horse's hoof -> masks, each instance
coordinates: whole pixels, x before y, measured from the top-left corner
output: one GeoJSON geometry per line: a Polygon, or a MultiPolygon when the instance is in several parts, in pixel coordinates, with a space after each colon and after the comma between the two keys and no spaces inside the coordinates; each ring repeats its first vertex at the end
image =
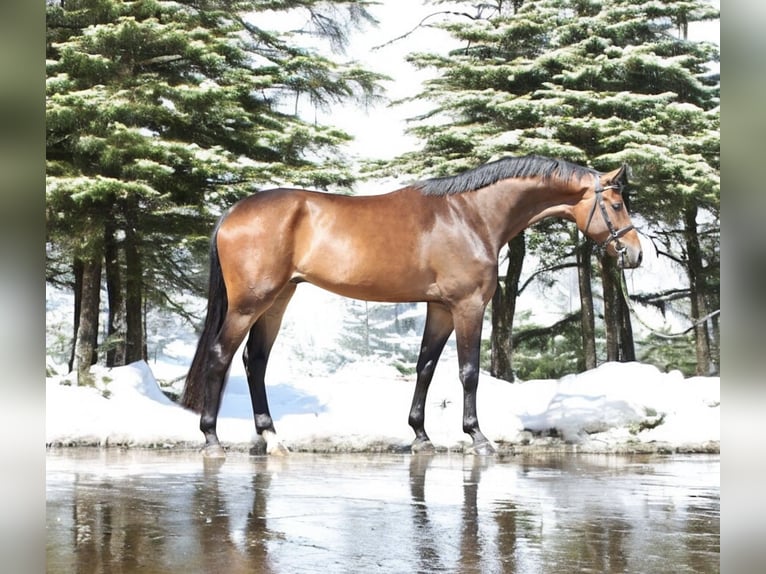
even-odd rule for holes
{"type": "Polygon", "coordinates": [[[416,439],[411,446],[411,452],[414,454],[432,454],[436,452],[435,448],[431,441],[427,439],[421,440],[416,439]]]}
{"type": "Polygon", "coordinates": [[[267,451],[270,456],[285,456],[290,453],[289,449],[283,444],[280,442],[276,442],[275,444],[267,446],[267,451]]]}
{"type": "Polygon", "coordinates": [[[266,456],[266,447],[265,442],[261,444],[256,444],[252,446],[249,450],[249,456],[266,456]]]}
{"type": "Polygon", "coordinates": [[[265,456],[267,453],[267,445],[265,440],[260,436],[258,436],[253,445],[249,451],[250,456],[265,456]]]}
{"type": "Polygon", "coordinates": [[[268,455],[275,456],[284,456],[289,454],[288,448],[280,441],[275,433],[271,431],[263,431],[262,438],[265,442],[265,451],[268,455]]]}
{"type": "Polygon", "coordinates": [[[212,445],[208,445],[203,448],[202,453],[203,457],[207,459],[225,459],[226,457],[225,451],[220,444],[216,444],[212,445]]]}
{"type": "Polygon", "coordinates": [[[492,444],[488,441],[484,441],[477,444],[474,444],[466,449],[466,454],[481,456],[491,456],[496,454],[496,451],[492,444]]]}

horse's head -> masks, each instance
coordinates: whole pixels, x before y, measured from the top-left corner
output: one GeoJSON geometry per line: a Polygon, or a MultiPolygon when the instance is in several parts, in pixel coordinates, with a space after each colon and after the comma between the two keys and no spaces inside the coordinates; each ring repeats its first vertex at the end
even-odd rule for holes
{"type": "Polygon", "coordinates": [[[584,194],[573,210],[578,229],[606,249],[607,253],[617,258],[620,266],[624,268],[634,268],[639,266],[642,260],[642,249],[638,235],[631,221],[622,192],[628,180],[628,167],[625,165],[611,172],[594,176],[593,184],[584,194]]]}

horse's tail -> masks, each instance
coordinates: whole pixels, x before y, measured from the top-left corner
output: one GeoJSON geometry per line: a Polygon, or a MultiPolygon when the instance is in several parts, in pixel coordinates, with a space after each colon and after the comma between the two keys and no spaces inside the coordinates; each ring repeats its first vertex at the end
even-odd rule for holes
{"type": "Polygon", "coordinates": [[[218,222],[212,235],[210,253],[210,270],[207,312],[202,332],[188,373],[180,400],[181,405],[200,414],[204,405],[205,385],[205,372],[208,367],[210,350],[222,326],[228,307],[226,288],[223,278],[217,246],[217,232],[223,220],[223,216],[218,222]]]}

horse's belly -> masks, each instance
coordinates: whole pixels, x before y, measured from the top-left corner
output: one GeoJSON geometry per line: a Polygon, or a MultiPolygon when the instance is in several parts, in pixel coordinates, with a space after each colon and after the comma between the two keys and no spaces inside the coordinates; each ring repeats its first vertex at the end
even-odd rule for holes
{"type": "Polygon", "coordinates": [[[397,271],[384,264],[377,270],[373,266],[362,269],[357,266],[352,269],[341,264],[335,267],[304,273],[297,272],[294,280],[305,281],[327,290],[346,297],[371,301],[394,302],[428,301],[438,297],[438,288],[428,273],[414,273],[410,270],[401,269],[397,271]]]}

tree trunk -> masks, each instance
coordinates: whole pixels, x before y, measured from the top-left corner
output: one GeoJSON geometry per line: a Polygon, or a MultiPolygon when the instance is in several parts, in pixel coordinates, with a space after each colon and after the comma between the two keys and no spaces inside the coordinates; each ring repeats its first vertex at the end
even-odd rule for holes
{"type": "Polygon", "coordinates": [[[710,375],[716,375],[720,374],[720,324],[718,316],[714,316],[709,320],[710,326],[710,337],[711,369],[710,375]]]}
{"type": "Polygon", "coordinates": [[[93,386],[93,381],[90,371],[91,365],[95,363],[97,358],[96,350],[97,344],[100,299],[101,265],[100,258],[94,257],[82,260],[82,280],[80,294],[80,301],[79,318],[75,346],[75,354],[74,369],[77,374],[77,381],[79,386],[93,386]]]}
{"type": "Polygon", "coordinates": [[[707,325],[707,321],[700,321],[701,318],[707,316],[709,312],[705,295],[705,283],[704,270],[696,220],[697,216],[697,206],[692,204],[687,207],[684,212],[685,228],[684,232],[688,259],[687,266],[687,274],[689,279],[692,321],[695,322],[694,330],[696,361],[696,375],[708,375],[715,370],[711,362],[710,342],[707,325]]]}
{"type": "Polygon", "coordinates": [[[512,366],[512,357],[513,347],[512,336],[517,294],[526,249],[525,236],[523,232],[512,239],[508,245],[508,270],[503,283],[498,277],[498,284],[492,300],[491,366],[490,364],[490,372],[494,377],[511,382],[515,379],[512,366]]]}
{"type": "Polygon", "coordinates": [[[622,270],[618,267],[615,259],[605,254],[601,258],[603,291],[604,295],[604,317],[606,336],[607,361],[619,361],[626,362],[635,360],[635,348],[628,305],[622,290],[622,270]]]}
{"type": "Polygon", "coordinates": [[[619,356],[619,323],[616,312],[617,306],[616,300],[617,292],[613,279],[612,260],[608,255],[604,254],[600,257],[603,295],[604,315],[604,322],[606,346],[606,361],[617,361],[619,356]]]}
{"type": "Polygon", "coordinates": [[[592,284],[592,259],[593,245],[591,241],[586,240],[581,243],[576,252],[577,256],[579,291],[581,310],[581,328],[582,348],[584,363],[584,370],[596,369],[597,363],[595,323],[592,284]]]}
{"type": "MultiPolygon", "coordinates": [[[[625,291],[621,288],[619,288],[618,307],[620,326],[620,351],[621,353],[620,360],[624,362],[631,362],[636,360],[635,349],[635,345],[630,314],[630,310],[625,291]]],[[[616,268],[617,274],[620,287],[624,284],[623,270],[619,268],[616,268]]]]}
{"type": "Polygon", "coordinates": [[[491,313],[492,329],[490,343],[490,373],[493,377],[512,382],[514,378],[512,367],[512,348],[511,327],[512,317],[508,316],[513,306],[507,299],[508,291],[498,276],[497,285],[491,303],[492,315],[491,313]]]}
{"type": "Polygon", "coordinates": [[[126,339],[125,360],[126,364],[146,359],[145,352],[143,322],[143,273],[140,253],[139,238],[137,232],[138,206],[130,203],[126,211],[125,255],[126,263],[126,275],[125,284],[126,288],[125,305],[126,327],[126,339]]]}
{"type": "Polygon", "coordinates": [[[71,342],[71,349],[70,358],[68,364],[68,372],[72,372],[75,367],[76,344],[79,327],[82,298],[83,262],[81,258],[75,257],[73,263],[74,285],[74,303],[73,326],[73,332],[71,342]]]}
{"type": "Polygon", "coordinates": [[[106,367],[125,366],[126,346],[125,299],[123,293],[121,270],[119,258],[119,247],[116,235],[116,228],[113,222],[107,222],[105,229],[105,270],[108,301],[107,346],[106,355],[106,367]]]}

